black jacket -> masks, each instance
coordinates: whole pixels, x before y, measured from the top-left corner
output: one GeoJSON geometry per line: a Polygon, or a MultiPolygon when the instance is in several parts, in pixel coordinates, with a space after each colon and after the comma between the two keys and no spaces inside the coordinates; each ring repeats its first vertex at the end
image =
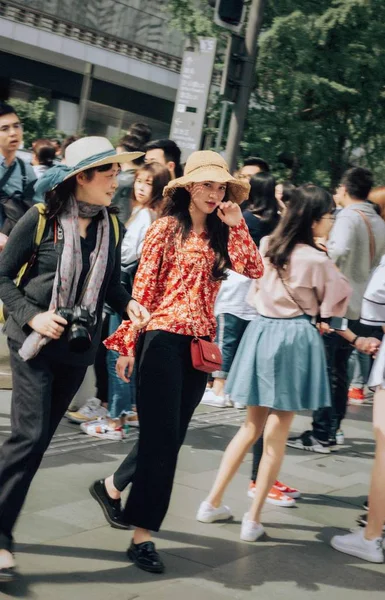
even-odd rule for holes
{"type": "MultiPolygon", "coordinates": [[[[53,221],[47,221],[46,228],[33,265],[20,287],[16,287],[14,281],[21,267],[29,260],[33,253],[35,235],[38,222],[38,211],[32,207],[20,220],[12,232],[3,251],[0,255],[0,297],[9,312],[4,331],[9,338],[22,344],[31,330],[27,323],[38,313],[48,310],[52,295],[53,284],[56,272],[59,254],[59,245],[55,245],[53,221]]],[[[93,364],[97,348],[100,342],[103,305],[106,300],[118,314],[123,314],[131,297],[120,283],[121,261],[121,243],[124,229],[120,228],[120,238],[117,246],[113,226],[111,222],[109,254],[105,276],[101,289],[96,311],[97,322],[92,331],[92,344],[90,350],[82,354],[73,354],[69,350],[65,332],[59,341],[51,340],[42,351],[59,360],[68,364],[88,365],[93,364]]],[[[92,223],[89,228],[97,227],[97,223],[92,223]]],[[[88,248],[88,253],[92,250],[88,248]]]]}

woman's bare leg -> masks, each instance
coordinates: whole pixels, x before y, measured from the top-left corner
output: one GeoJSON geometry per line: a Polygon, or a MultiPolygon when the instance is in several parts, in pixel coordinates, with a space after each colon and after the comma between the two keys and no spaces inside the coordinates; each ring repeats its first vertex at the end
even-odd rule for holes
{"type": "Polygon", "coordinates": [[[256,481],[254,498],[250,509],[248,515],[250,521],[260,522],[260,514],[267,496],[278,476],[284,456],[287,439],[292,421],[295,413],[287,411],[277,411],[273,410],[267,418],[264,434],[264,448],[262,458],[259,467],[256,481]]]}
{"type": "Polygon", "coordinates": [[[252,445],[261,434],[269,411],[269,409],[264,407],[248,407],[245,421],[237,433],[229,444],[223,456],[219,470],[212,488],[206,500],[214,507],[220,507],[223,495],[228,485],[239,468],[245,456],[252,445]]]}
{"type": "Polygon", "coordinates": [[[375,458],[372,472],[369,499],[369,506],[368,523],[365,530],[365,537],[370,540],[381,537],[384,523],[385,523],[385,389],[380,389],[374,395],[373,418],[373,426],[376,443],[375,458]]]}

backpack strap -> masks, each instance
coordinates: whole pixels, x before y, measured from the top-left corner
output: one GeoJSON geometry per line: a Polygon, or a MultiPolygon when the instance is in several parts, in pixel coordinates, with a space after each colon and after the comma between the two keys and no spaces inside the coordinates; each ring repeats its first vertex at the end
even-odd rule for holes
{"type": "Polygon", "coordinates": [[[26,168],[25,164],[23,160],[17,157],[16,160],[20,167],[22,178],[22,191],[24,191],[27,185],[28,181],[26,173],[26,168]]]}
{"type": "Polygon", "coordinates": [[[37,208],[39,214],[38,223],[35,232],[34,245],[34,249],[33,253],[31,257],[21,268],[19,272],[15,282],[18,288],[25,274],[33,265],[35,261],[38,249],[41,243],[44,233],[47,219],[46,216],[46,205],[42,203],[38,203],[33,206],[37,208]]]}
{"type": "Polygon", "coordinates": [[[10,178],[16,167],[17,162],[14,162],[12,166],[8,167],[0,181],[0,190],[1,192],[10,178]]]}
{"type": "Polygon", "coordinates": [[[119,222],[117,216],[118,215],[113,214],[110,214],[111,221],[113,226],[115,239],[115,246],[116,248],[119,242],[120,236],[120,234],[119,222]]]}

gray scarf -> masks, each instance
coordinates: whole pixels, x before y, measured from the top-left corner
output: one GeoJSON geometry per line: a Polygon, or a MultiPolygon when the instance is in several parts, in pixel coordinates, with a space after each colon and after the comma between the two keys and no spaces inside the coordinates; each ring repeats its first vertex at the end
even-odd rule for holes
{"type": "MultiPolygon", "coordinates": [[[[105,275],[108,258],[110,231],[109,217],[106,208],[92,205],[83,202],[79,203],[71,196],[67,211],[61,215],[58,220],[63,231],[64,240],[62,253],[56,271],[49,310],[55,310],[59,307],[74,307],[79,281],[83,267],[78,217],[103,212],[103,218],[99,221],[95,248],[90,257],[90,275],[85,288],[81,303],[93,316],[95,313],[100,291],[105,275]]],[[[52,339],[33,331],[24,342],[18,353],[25,362],[36,356],[40,351],[52,339]]]]}

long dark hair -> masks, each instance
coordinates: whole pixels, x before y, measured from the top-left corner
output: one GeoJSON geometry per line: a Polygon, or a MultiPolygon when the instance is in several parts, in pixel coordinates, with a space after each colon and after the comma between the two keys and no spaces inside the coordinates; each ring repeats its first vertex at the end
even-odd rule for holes
{"type": "MultiPolygon", "coordinates": [[[[60,184],[53,190],[47,192],[45,196],[46,208],[46,214],[48,219],[52,219],[65,211],[71,196],[75,194],[76,186],[76,178],[74,175],[60,184]]],[[[107,171],[111,169],[113,165],[112,163],[85,170],[84,173],[88,181],[92,180],[96,171],[101,172],[107,171]]],[[[119,213],[119,208],[114,206],[107,207],[108,213],[115,214],[119,213]]]]}
{"type": "MultiPolygon", "coordinates": [[[[154,162],[152,163],[146,163],[136,171],[134,181],[134,183],[141,172],[147,172],[152,178],[152,196],[150,201],[145,207],[159,212],[162,202],[163,204],[163,193],[164,187],[170,182],[170,174],[167,168],[159,163],[154,162]]],[[[132,199],[136,201],[134,187],[133,185],[132,199]]]]}
{"type": "Polygon", "coordinates": [[[270,237],[267,255],[271,264],[278,269],[283,269],[289,262],[291,254],[295,246],[300,243],[308,245],[314,248],[317,248],[314,240],[312,226],[314,222],[318,221],[325,215],[331,212],[336,208],[331,194],[324,189],[312,184],[306,184],[295,189],[292,194],[290,202],[278,226],[270,237]]]}
{"type": "Polygon", "coordinates": [[[249,203],[247,208],[262,221],[274,225],[278,222],[279,218],[278,211],[278,204],[275,195],[275,190],[276,182],[274,177],[269,173],[258,173],[251,177],[250,182],[251,187],[248,201],[249,203]]]}
{"type": "MultiPolygon", "coordinates": [[[[227,248],[229,233],[229,227],[220,220],[215,212],[207,216],[206,224],[209,239],[209,243],[215,254],[215,260],[212,272],[212,278],[215,282],[227,279],[226,270],[231,268],[231,263],[227,248]]],[[[192,228],[192,222],[189,210],[191,200],[189,192],[184,188],[176,188],[173,194],[169,197],[166,200],[162,216],[172,216],[176,218],[179,224],[177,230],[181,232],[183,241],[186,240],[192,228]]],[[[226,202],[227,192],[224,199],[226,202]]]]}

